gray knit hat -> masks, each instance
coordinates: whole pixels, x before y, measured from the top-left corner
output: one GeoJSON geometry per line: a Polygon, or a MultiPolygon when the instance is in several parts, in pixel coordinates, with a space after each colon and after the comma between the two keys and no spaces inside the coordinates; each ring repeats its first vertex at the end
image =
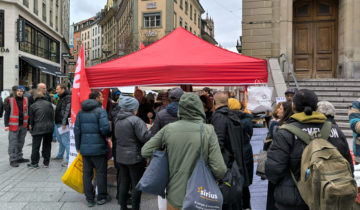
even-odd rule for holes
{"type": "Polygon", "coordinates": [[[169,94],[170,100],[171,101],[179,101],[181,97],[184,93],[185,92],[181,89],[182,88],[176,87],[171,89],[169,94]]]}
{"type": "Polygon", "coordinates": [[[317,107],[318,105],[317,110],[318,112],[322,113],[327,116],[330,116],[334,117],[336,112],[335,111],[335,107],[330,102],[326,101],[320,101],[319,103],[318,101],[317,107]]]}
{"type": "Polygon", "coordinates": [[[120,97],[119,104],[118,104],[120,107],[132,112],[136,110],[137,108],[138,110],[139,104],[138,100],[132,97],[124,96],[121,95],[120,97]]]}

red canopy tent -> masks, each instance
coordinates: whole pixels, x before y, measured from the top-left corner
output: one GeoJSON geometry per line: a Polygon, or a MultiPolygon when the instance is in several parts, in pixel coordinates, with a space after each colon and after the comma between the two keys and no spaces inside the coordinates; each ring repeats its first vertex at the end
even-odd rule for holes
{"type": "Polygon", "coordinates": [[[266,60],[249,57],[235,53],[229,51],[215,46],[203,40],[180,27],[153,44],[132,54],[98,65],[86,68],[86,74],[90,88],[98,88],[127,86],[176,85],[183,84],[200,85],[227,86],[246,85],[256,83],[267,83],[268,75],[266,60]]]}

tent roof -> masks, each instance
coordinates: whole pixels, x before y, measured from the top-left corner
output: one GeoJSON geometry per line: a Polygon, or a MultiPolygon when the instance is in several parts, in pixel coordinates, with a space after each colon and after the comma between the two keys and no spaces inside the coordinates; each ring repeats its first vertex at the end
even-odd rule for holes
{"type": "Polygon", "coordinates": [[[254,58],[238,54],[215,46],[203,40],[184,29],[180,27],[158,41],[147,47],[131,54],[111,61],[87,68],[86,72],[90,88],[101,87],[108,87],[131,86],[136,85],[140,86],[159,85],[177,85],[181,84],[226,86],[227,85],[240,85],[256,83],[266,83],[268,77],[267,64],[266,60],[254,58]]]}

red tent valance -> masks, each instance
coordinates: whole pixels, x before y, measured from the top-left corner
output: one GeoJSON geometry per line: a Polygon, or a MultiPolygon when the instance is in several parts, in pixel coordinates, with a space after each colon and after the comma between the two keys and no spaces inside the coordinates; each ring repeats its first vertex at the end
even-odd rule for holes
{"type": "Polygon", "coordinates": [[[150,46],[128,55],[102,64],[86,68],[87,79],[91,88],[108,87],[156,85],[177,85],[181,84],[202,85],[213,85],[230,86],[258,83],[267,83],[268,75],[266,60],[254,58],[238,54],[215,46],[203,40],[184,29],[180,27],[150,46]]]}

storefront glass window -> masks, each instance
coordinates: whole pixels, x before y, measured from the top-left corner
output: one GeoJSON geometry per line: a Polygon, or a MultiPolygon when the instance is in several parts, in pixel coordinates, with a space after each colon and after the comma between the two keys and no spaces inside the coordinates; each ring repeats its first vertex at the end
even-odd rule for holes
{"type": "Polygon", "coordinates": [[[2,10],[0,10],[0,47],[4,47],[4,11],[2,10]]]}

